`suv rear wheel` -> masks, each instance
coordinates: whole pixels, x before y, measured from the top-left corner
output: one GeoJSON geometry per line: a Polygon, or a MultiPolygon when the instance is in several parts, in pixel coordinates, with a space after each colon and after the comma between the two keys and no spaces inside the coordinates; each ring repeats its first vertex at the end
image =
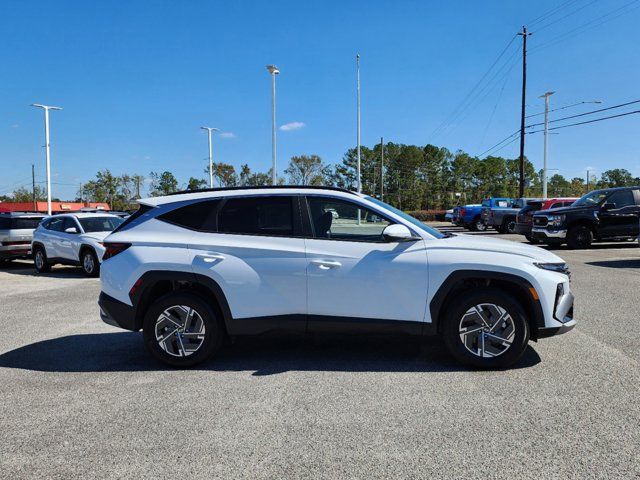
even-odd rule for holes
{"type": "Polygon", "coordinates": [[[569,248],[576,249],[580,249],[589,248],[593,240],[593,236],[592,232],[588,227],[583,225],[581,225],[570,228],[567,234],[567,244],[569,248]]]}
{"type": "Polygon", "coordinates": [[[143,334],[145,346],[154,358],[168,365],[176,367],[190,367],[207,360],[215,354],[222,344],[224,334],[218,316],[212,307],[200,297],[187,293],[176,292],[165,295],[154,302],[146,313],[143,324],[143,334]]]}
{"type": "Polygon", "coordinates": [[[502,290],[490,288],[483,288],[469,291],[465,299],[450,306],[445,315],[443,333],[444,341],[451,354],[459,361],[465,364],[484,369],[505,368],[517,362],[523,354],[527,346],[530,334],[529,327],[523,308],[515,298],[502,290]]]}
{"type": "Polygon", "coordinates": [[[485,223],[482,220],[480,216],[476,216],[473,221],[473,222],[471,226],[471,230],[475,231],[479,231],[481,232],[486,231],[487,227],[485,223]]]}
{"type": "Polygon", "coordinates": [[[51,266],[48,262],[47,258],[46,253],[43,247],[35,247],[33,255],[34,261],[34,265],[38,273],[45,273],[50,271],[51,266]]]}

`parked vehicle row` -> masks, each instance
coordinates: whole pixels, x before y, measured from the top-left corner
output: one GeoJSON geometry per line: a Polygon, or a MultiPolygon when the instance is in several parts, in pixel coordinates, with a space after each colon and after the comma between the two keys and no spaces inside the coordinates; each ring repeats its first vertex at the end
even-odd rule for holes
{"type": "MultiPolygon", "coordinates": [[[[517,233],[525,236],[530,243],[544,243],[555,246],[565,244],[570,248],[588,248],[594,241],[637,240],[640,234],[640,186],[602,189],[590,192],[580,198],[564,197],[545,199],[522,198],[518,199],[500,198],[483,199],[481,210],[481,222],[485,228],[492,227],[501,233],[517,233]]],[[[484,229],[469,221],[476,218],[477,204],[455,207],[452,223],[474,231],[484,229]]]]}
{"type": "Polygon", "coordinates": [[[39,214],[19,212],[9,212],[7,213],[0,213],[0,262],[4,262],[16,259],[25,259],[31,257],[31,245],[33,236],[33,232],[44,216],[39,214]]]}

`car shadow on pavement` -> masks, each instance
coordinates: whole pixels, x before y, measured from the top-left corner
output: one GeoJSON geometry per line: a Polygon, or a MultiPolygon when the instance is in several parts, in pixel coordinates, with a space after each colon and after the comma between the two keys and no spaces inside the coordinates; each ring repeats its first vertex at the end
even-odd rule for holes
{"type": "Polygon", "coordinates": [[[586,262],[587,265],[597,266],[601,267],[618,268],[631,268],[640,269],[640,258],[636,259],[627,259],[609,260],[586,262]]]}
{"type": "MultiPolygon", "coordinates": [[[[451,358],[438,338],[419,339],[410,337],[374,337],[370,338],[335,336],[307,337],[263,337],[244,338],[224,347],[215,358],[194,368],[198,370],[221,371],[248,371],[257,376],[271,375],[291,371],[380,372],[449,372],[470,370],[451,358]]],[[[0,355],[0,367],[49,372],[124,372],[174,370],[154,361],[145,350],[141,333],[124,332],[64,336],[23,346],[0,355]]],[[[513,368],[527,368],[537,364],[542,360],[530,345],[520,360],[513,368]]]]}
{"type": "Polygon", "coordinates": [[[87,278],[81,267],[65,266],[54,266],[50,272],[42,273],[38,273],[32,264],[11,262],[0,267],[0,272],[3,272],[14,275],[49,278],[87,278]]]}

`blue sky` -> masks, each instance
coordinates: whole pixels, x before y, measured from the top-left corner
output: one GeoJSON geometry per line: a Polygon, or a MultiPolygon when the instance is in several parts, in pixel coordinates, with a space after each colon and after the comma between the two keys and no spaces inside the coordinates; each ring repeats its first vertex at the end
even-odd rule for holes
{"type": "MultiPolygon", "coordinates": [[[[555,89],[551,108],[587,100],[601,100],[604,104],[575,107],[555,114],[573,114],[640,98],[640,0],[481,1],[315,1],[213,1],[41,2],[5,0],[0,17],[2,72],[0,76],[0,195],[30,182],[30,165],[35,162],[37,181],[44,181],[44,164],[42,112],[27,105],[36,102],[63,106],[63,112],[52,112],[53,195],[72,199],[79,184],[106,167],[116,174],[171,170],[183,184],[191,176],[202,176],[207,154],[206,134],[198,127],[208,125],[221,128],[227,138],[214,138],[214,159],[265,171],[270,167],[270,79],[264,65],[275,62],[282,72],[278,79],[278,126],[299,122],[305,126],[278,132],[279,171],[283,170],[291,155],[316,153],[329,163],[339,162],[346,149],[355,145],[355,53],[361,53],[363,145],[372,145],[383,135],[387,141],[421,144],[430,143],[479,154],[519,128],[520,74],[517,49],[522,41],[517,37],[496,67],[504,66],[472,105],[450,123],[443,134],[434,134],[524,23],[533,23],[529,41],[528,113],[538,113],[544,106],[538,95],[555,89]],[[557,13],[534,23],[538,16],[560,5],[557,13]]],[[[624,118],[561,130],[550,138],[550,166],[566,176],[584,176],[588,167],[598,172],[621,166],[640,176],[640,158],[637,141],[640,130],[640,114],[624,118]]],[[[527,156],[540,168],[542,160],[542,136],[538,134],[527,137],[527,156]]],[[[517,157],[516,141],[497,153],[517,157]]]]}

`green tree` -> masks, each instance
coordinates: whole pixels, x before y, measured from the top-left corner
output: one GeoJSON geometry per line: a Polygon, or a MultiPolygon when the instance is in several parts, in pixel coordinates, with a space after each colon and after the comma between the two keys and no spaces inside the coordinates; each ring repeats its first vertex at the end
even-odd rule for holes
{"type": "Polygon", "coordinates": [[[194,177],[190,177],[186,187],[186,190],[192,190],[190,191],[196,190],[203,189],[207,187],[207,181],[203,179],[199,179],[194,177]]]}
{"type": "Polygon", "coordinates": [[[608,170],[602,173],[600,184],[604,187],[615,187],[632,186],[635,184],[635,180],[631,173],[627,170],[623,168],[618,168],[614,169],[608,170]]]}
{"type": "Polygon", "coordinates": [[[326,178],[330,176],[330,171],[318,155],[302,155],[291,157],[290,162],[285,172],[289,177],[289,183],[295,185],[324,185],[331,181],[326,178]]]}
{"type": "MultiPolygon", "coordinates": [[[[7,201],[19,202],[20,203],[33,202],[34,198],[34,191],[25,187],[19,187],[13,191],[12,195],[7,201]]],[[[44,188],[36,184],[35,189],[35,193],[36,201],[42,201],[46,199],[46,192],[44,188]]]]}
{"type": "Polygon", "coordinates": [[[176,192],[178,189],[178,181],[172,173],[168,171],[161,172],[163,173],[151,172],[150,175],[151,180],[150,191],[150,196],[161,196],[170,194],[176,192]]]}

